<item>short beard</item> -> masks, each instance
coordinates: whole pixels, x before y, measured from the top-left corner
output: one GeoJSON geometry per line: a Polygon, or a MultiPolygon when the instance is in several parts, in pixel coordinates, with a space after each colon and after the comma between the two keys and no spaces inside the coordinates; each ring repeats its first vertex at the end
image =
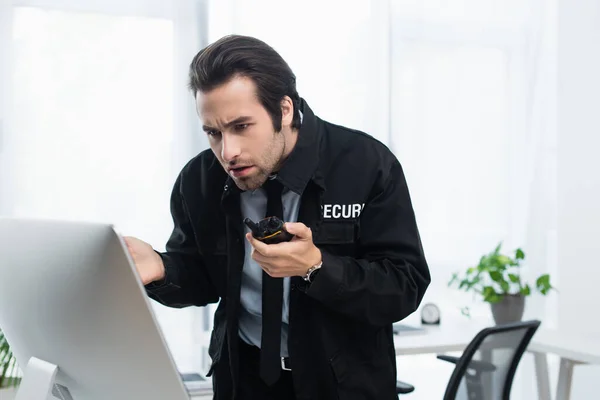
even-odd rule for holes
{"type": "Polygon", "coordinates": [[[241,191],[255,190],[262,186],[268,178],[269,174],[261,170],[258,175],[248,178],[233,179],[236,185],[241,191]]]}
{"type": "Polygon", "coordinates": [[[241,191],[255,190],[261,187],[273,173],[279,171],[284,160],[283,160],[286,148],[286,142],[282,132],[274,132],[273,146],[269,147],[262,158],[268,161],[272,161],[271,155],[272,156],[276,146],[277,142],[274,135],[283,135],[279,137],[283,142],[282,148],[278,158],[273,164],[268,171],[260,169],[257,175],[249,178],[234,179],[235,184],[241,191]]]}

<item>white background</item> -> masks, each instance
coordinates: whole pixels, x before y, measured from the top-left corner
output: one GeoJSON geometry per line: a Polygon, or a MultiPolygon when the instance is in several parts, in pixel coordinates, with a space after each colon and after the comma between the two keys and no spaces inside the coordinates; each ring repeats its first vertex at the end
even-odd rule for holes
{"type": "MultiPolygon", "coordinates": [[[[299,92],[321,118],[371,133],[394,151],[405,170],[433,281],[425,299],[439,304],[445,324],[462,317],[458,309],[469,304],[474,315],[488,315],[488,306],[446,286],[452,273],[477,263],[480,256],[501,241],[508,252],[522,246],[527,256],[523,274],[528,280],[549,272],[560,291],[547,297],[535,295],[528,299],[525,318],[542,318],[544,326],[600,332],[593,312],[600,299],[594,288],[598,275],[595,265],[599,196],[597,119],[600,60],[600,11],[596,0],[394,0],[370,1],[312,0],[301,2],[266,0],[91,1],[3,0],[0,7],[0,214],[113,222],[122,233],[140,237],[161,250],[171,230],[168,199],[174,179],[184,163],[207,146],[186,83],[188,65],[197,50],[227,33],[250,34],[266,41],[283,55],[297,75],[299,92]]],[[[210,309],[175,310],[154,306],[178,366],[184,370],[203,370],[206,361],[200,338],[209,325],[210,309]]],[[[450,371],[432,356],[398,358],[400,377],[419,387],[411,398],[440,398],[450,371]]],[[[534,396],[531,360],[525,359],[513,391],[516,399],[534,396]]]]}

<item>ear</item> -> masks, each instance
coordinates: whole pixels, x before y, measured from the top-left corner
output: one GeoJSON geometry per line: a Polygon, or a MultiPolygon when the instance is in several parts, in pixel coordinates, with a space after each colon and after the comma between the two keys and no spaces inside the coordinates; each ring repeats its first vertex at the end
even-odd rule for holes
{"type": "Polygon", "coordinates": [[[289,96],[284,96],[281,101],[282,121],[282,127],[291,128],[292,123],[294,114],[294,106],[292,101],[289,96]]]}

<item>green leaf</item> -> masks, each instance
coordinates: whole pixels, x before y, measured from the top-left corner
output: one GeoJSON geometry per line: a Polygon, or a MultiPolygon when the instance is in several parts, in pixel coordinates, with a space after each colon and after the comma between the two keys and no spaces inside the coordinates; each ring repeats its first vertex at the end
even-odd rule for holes
{"type": "Polygon", "coordinates": [[[529,285],[527,284],[520,290],[521,294],[525,296],[529,296],[531,294],[531,290],[529,285]]]}
{"type": "Polygon", "coordinates": [[[525,258],[525,254],[522,249],[518,248],[516,251],[516,253],[515,258],[519,260],[523,260],[525,258]]]}
{"type": "Polygon", "coordinates": [[[461,308],[461,314],[469,318],[471,318],[470,310],[469,307],[465,306],[466,307],[461,308]]]}
{"type": "Polygon", "coordinates": [[[15,379],[14,375],[17,368],[16,360],[13,353],[11,351],[8,343],[1,330],[0,331],[0,388],[14,386],[20,382],[20,378],[15,379]]]}
{"type": "Polygon", "coordinates": [[[485,270],[486,262],[486,257],[485,255],[481,257],[479,262],[476,268],[477,268],[477,270],[481,272],[485,270]]]}
{"type": "Polygon", "coordinates": [[[550,282],[550,278],[549,274],[544,274],[539,277],[536,281],[536,287],[541,294],[545,295],[553,288],[550,282]]]}
{"type": "Polygon", "coordinates": [[[488,266],[486,261],[483,261],[485,262],[479,264],[477,267],[478,274],[479,273],[483,273],[487,271],[488,270],[488,266]]]}
{"type": "Polygon", "coordinates": [[[457,273],[453,273],[451,279],[448,283],[448,286],[450,286],[454,284],[458,279],[458,275],[457,273]]]}
{"type": "Polygon", "coordinates": [[[484,301],[491,303],[496,303],[502,300],[503,296],[498,294],[494,292],[495,293],[489,293],[489,294],[484,296],[484,301]]]}
{"type": "Polygon", "coordinates": [[[504,293],[508,293],[510,288],[510,286],[508,282],[503,280],[499,283],[504,293]]]}
{"type": "Polygon", "coordinates": [[[498,254],[500,251],[502,244],[502,242],[500,242],[497,246],[494,251],[494,254],[498,254]]]}
{"type": "Polygon", "coordinates": [[[550,284],[550,278],[549,274],[543,274],[545,275],[541,275],[536,281],[536,285],[539,289],[540,286],[549,286],[550,284]]]}
{"type": "Polygon", "coordinates": [[[511,282],[514,283],[519,283],[520,281],[520,277],[518,275],[514,274],[508,274],[508,276],[511,282]]]}
{"type": "Polygon", "coordinates": [[[548,293],[551,289],[552,288],[541,288],[543,289],[539,289],[540,293],[543,295],[547,295],[548,293]]]}
{"type": "Polygon", "coordinates": [[[512,261],[508,256],[502,255],[500,255],[497,257],[497,261],[499,265],[504,266],[509,265],[512,261]]]}
{"type": "Polygon", "coordinates": [[[490,271],[489,274],[492,280],[499,283],[500,282],[504,280],[503,277],[502,273],[497,271],[490,271]]]}

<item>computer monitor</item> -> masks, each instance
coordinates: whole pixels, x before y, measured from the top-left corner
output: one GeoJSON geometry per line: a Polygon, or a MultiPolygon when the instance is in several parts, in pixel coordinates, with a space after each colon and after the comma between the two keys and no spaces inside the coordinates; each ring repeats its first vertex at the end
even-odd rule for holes
{"type": "Polygon", "coordinates": [[[80,222],[0,218],[0,325],[23,372],[23,379],[15,399],[129,400],[133,399],[156,400],[186,400],[190,398],[169,351],[146,294],[123,240],[110,225],[80,222]]]}

